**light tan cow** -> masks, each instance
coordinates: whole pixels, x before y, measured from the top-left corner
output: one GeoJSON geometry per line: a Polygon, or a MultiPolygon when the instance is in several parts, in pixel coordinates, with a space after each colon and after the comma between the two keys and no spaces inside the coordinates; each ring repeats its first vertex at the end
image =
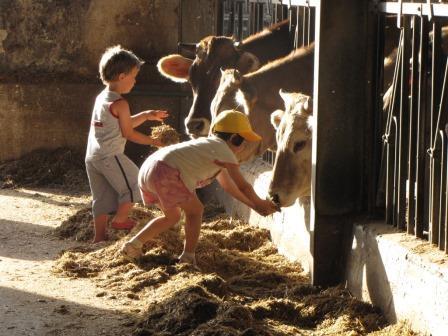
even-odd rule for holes
{"type": "Polygon", "coordinates": [[[310,196],[311,180],[311,161],[312,139],[312,131],[314,127],[314,118],[312,112],[312,101],[311,97],[300,93],[287,93],[280,90],[280,96],[284,99],[285,109],[274,111],[271,116],[271,121],[276,130],[277,151],[272,174],[272,179],[269,188],[269,196],[275,203],[281,207],[287,207],[293,204],[298,197],[310,196]]]}

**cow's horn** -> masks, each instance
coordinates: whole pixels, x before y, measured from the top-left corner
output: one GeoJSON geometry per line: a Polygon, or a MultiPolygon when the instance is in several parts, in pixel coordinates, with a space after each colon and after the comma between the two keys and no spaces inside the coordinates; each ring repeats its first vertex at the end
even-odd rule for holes
{"type": "Polygon", "coordinates": [[[178,42],[178,53],[183,54],[183,56],[194,59],[195,57],[197,44],[195,43],[178,42]]]}

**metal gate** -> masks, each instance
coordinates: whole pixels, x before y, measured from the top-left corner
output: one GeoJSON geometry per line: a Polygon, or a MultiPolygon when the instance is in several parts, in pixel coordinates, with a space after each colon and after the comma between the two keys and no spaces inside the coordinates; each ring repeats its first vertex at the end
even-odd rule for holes
{"type": "Polygon", "coordinates": [[[372,9],[376,14],[377,26],[376,43],[376,77],[374,89],[375,113],[374,133],[377,137],[373,146],[377,164],[377,168],[372,180],[377,181],[376,197],[371,200],[371,209],[383,209],[386,222],[417,237],[426,239],[448,253],[448,232],[447,228],[448,200],[447,194],[448,186],[447,172],[448,168],[447,137],[446,86],[448,65],[447,61],[448,41],[448,5],[429,1],[423,2],[371,2],[372,9]],[[386,56],[390,56],[390,63],[384,61],[386,56]],[[390,42],[395,43],[395,48],[391,47],[390,42]]]}
{"type": "MultiPolygon", "coordinates": [[[[221,5],[220,26],[218,30],[221,35],[233,36],[240,41],[252,34],[259,32],[264,28],[285,19],[290,19],[290,30],[294,32],[294,48],[307,46],[314,41],[315,14],[315,8],[318,1],[300,0],[293,1],[289,0],[224,0],[221,5]]],[[[263,160],[272,166],[275,159],[275,152],[271,150],[267,150],[263,156],[263,160]]]]}
{"type": "Polygon", "coordinates": [[[310,44],[314,39],[315,1],[303,0],[296,1],[286,0],[224,0],[221,4],[218,32],[220,35],[233,36],[239,40],[242,40],[250,35],[260,31],[264,28],[270,25],[285,19],[291,19],[291,29],[295,29],[295,45],[298,47],[310,44]]]}

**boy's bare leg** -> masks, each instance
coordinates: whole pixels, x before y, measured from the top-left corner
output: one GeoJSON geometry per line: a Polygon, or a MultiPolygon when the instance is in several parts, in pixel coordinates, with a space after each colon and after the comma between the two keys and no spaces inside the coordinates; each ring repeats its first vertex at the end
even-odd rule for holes
{"type": "Polygon", "coordinates": [[[184,252],[189,253],[195,253],[196,248],[199,238],[201,226],[204,207],[200,200],[198,198],[196,194],[187,202],[180,205],[183,210],[184,210],[186,219],[185,224],[185,235],[184,252]]]}
{"type": "Polygon", "coordinates": [[[159,234],[169,229],[179,221],[181,216],[181,212],[179,208],[173,208],[169,209],[162,209],[164,215],[153,219],[139,232],[131,240],[137,239],[143,244],[150,240],[154,238],[159,234]]]}
{"type": "Polygon", "coordinates": [[[94,234],[93,243],[99,242],[105,240],[106,236],[106,228],[108,219],[108,215],[100,215],[94,218],[94,234]]]}
{"type": "Polygon", "coordinates": [[[128,202],[123,203],[119,204],[117,211],[113,219],[114,222],[121,223],[125,222],[128,219],[129,213],[132,208],[134,204],[135,203],[128,202]]]}

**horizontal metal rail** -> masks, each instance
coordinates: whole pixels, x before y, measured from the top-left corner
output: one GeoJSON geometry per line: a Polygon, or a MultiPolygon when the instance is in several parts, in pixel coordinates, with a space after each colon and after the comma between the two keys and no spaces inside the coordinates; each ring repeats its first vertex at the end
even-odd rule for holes
{"type": "Polygon", "coordinates": [[[278,0],[272,3],[276,3],[275,2],[281,3],[284,5],[299,6],[303,6],[316,7],[319,5],[320,1],[321,0],[278,0]]]}
{"type": "Polygon", "coordinates": [[[372,9],[380,13],[384,13],[406,15],[418,15],[429,16],[444,17],[448,16],[448,4],[444,4],[434,3],[428,4],[427,2],[417,3],[400,2],[372,2],[372,9]]]}

